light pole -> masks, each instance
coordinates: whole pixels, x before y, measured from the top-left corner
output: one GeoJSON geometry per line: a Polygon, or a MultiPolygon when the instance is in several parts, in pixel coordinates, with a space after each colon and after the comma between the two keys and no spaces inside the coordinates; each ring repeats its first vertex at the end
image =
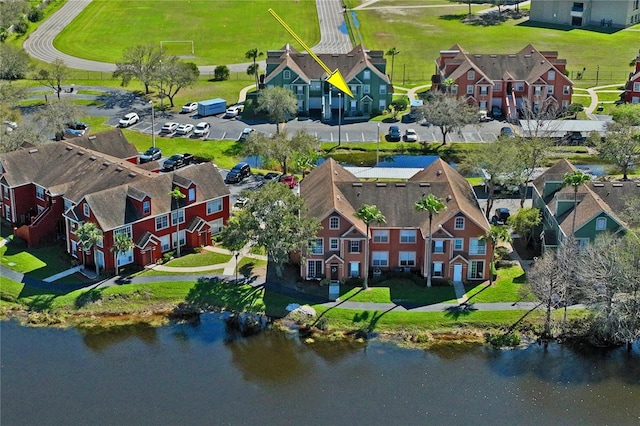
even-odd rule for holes
{"type": "Polygon", "coordinates": [[[163,87],[162,83],[163,83],[162,64],[162,60],[159,61],[160,67],[160,96],[161,106],[161,110],[163,110],[163,98],[164,96],[163,91],[163,87]]]}
{"type": "Polygon", "coordinates": [[[236,286],[238,283],[238,258],[240,253],[238,252],[236,252],[235,255],[236,264],[235,271],[235,280],[236,286]]]}
{"type": "Polygon", "coordinates": [[[380,164],[379,163],[379,153],[380,135],[380,122],[378,122],[377,125],[377,141],[376,160],[376,165],[380,164]]]}
{"type": "Polygon", "coordinates": [[[339,115],[338,126],[339,130],[338,139],[338,145],[340,148],[341,144],[341,129],[342,109],[342,93],[340,92],[338,93],[339,105],[339,115]]]}
{"type": "Polygon", "coordinates": [[[155,138],[155,134],[154,129],[155,125],[154,110],[154,106],[153,101],[149,101],[149,103],[151,106],[151,113],[152,127],[151,131],[152,135],[152,145],[154,149],[156,147],[155,138]]]}

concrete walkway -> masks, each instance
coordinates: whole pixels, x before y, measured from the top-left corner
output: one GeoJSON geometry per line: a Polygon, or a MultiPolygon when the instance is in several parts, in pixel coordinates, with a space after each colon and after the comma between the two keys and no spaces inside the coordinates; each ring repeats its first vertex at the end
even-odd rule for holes
{"type": "MultiPolygon", "coordinates": [[[[234,255],[231,251],[215,246],[205,246],[204,250],[212,252],[234,256],[231,260],[225,263],[216,264],[194,267],[175,267],[164,265],[153,265],[147,268],[156,271],[160,271],[174,273],[196,273],[213,271],[222,269],[224,270],[223,275],[232,276],[235,272],[236,260],[234,255]]],[[[245,257],[253,259],[267,261],[267,257],[265,256],[250,253],[252,246],[248,244],[240,250],[237,260],[238,264],[245,257]]]]}
{"type": "Polygon", "coordinates": [[[53,275],[49,277],[44,279],[43,281],[48,282],[52,282],[60,279],[67,276],[72,275],[78,272],[84,268],[83,264],[77,266],[69,269],[53,275]]]}
{"type": "MultiPolygon", "coordinates": [[[[622,84],[612,84],[614,85],[609,85],[593,87],[586,89],[591,99],[590,104],[584,111],[588,117],[588,118],[593,120],[598,118],[593,116],[594,110],[595,112],[599,104],[598,96],[596,92],[599,91],[603,91],[608,93],[612,91],[610,91],[605,89],[616,88],[622,84]]],[[[616,93],[621,93],[621,91],[617,89],[616,93]]],[[[611,101],[607,103],[612,103],[611,101]]]]}

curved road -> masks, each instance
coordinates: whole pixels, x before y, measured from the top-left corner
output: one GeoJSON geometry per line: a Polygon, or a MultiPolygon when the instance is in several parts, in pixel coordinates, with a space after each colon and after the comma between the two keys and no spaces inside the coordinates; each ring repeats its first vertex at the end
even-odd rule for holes
{"type": "MultiPolygon", "coordinates": [[[[28,37],[23,46],[29,55],[45,62],[50,63],[57,59],[61,59],[71,68],[112,73],[116,68],[115,64],[82,59],[58,51],[53,44],[54,38],[68,25],[73,21],[92,0],[68,0],[60,9],[44,22],[28,37]]],[[[344,21],[342,5],[340,0],[316,0],[322,41],[312,48],[315,53],[347,53],[352,47],[344,21]]],[[[245,72],[250,62],[227,65],[231,72],[245,72]]],[[[199,66],[200,73],[213,73],[216,65],[199,66]]],[[[265,61],[259,61],[260,67],[265,70],[265,61]]]]}

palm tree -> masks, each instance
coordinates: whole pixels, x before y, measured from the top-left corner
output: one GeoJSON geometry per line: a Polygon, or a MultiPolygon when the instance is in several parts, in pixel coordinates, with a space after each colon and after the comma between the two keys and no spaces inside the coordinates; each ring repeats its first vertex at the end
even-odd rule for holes
{"type": "Polygon", "coordinates": [[[175,187],[169,194],[174,201],[175,199],[176,211],[176,239],[177,253],[177,257],[180,257],[180,244],[179,231],[180,225],[178,212],[179,210],[179,200],[187,197],[183,194],[178,187],[175,187]]]}
{"type": "Polygon", "coordinates": [[[368,270],[369,248],[369,232],[370,224],[375,223],[386,223],[386,218],[377,207],[378,206],[363,204],[358,210],[354,215],[354,216],[363,221],[366,225],[365,251],[364,270],[364,281],[363,288],[368,290],[368,270]]]}
{"type": "Polygon", "coordinates": [[[118,275],[118,255],[121,253],[125,253],[133,249],[135,245],[132,239],[127,234],[123,233],[119,233],[114,235],[114,241],[113,245],[110,249],[114,256],[115,275],[118,275]]]}
{"type": "Polygon", "coordinates": [[[389,50],[386,53],[387,56],[391,56],[392,60],[391,69],[390,79],[391,83],[393,83],[394,65],[394,60],[396,55],[400,54],[400,51],[395,48],[397,47],[394,47],[389,50]]]}
{"type": "Polygon", "coordinates": [[[512,240],[509,228],[503,225],[491,225],[491,226],[488,232],[480,238],[487,241],[491,244],[492,254],[492,260],[490,266],[490,270],[489,279],[490,287],[493,283],[493,274],[495,262],[495,249],[497,245],[501,242],[511,242],[512,240]]]}
{"type": "Polygon", "coordinates": [[[258,48],[252,48],[245,53],[245,58],[253,61],[253,64],[247,68],[247,74],[254,75],[256,86],[256,90],[258,90],[258,78],[259,66],[256,62],[258,57],[264,56],[264,52],[260,52],[258,48]]]}
{"type": "Polygon", "coordinates": [[[432,224],[433,216],[439,213],[446,208],[442,200],[432,194],[423,197],[417,201],[414,205],[415,210],[419,212],[428,212],[429,223],[427,257],[427,287],[431,287],[431,263],[432,241],[432,224]]]}
{"type": "Polygon", "coordinates": [[[574,205],[573,209],[572,232],[572,236],[575,231],[576,216],[577,200],[577,196],[578,188],[584,183],[590,180],[590,176],[586,174],[579,170],[576,170],[572,172],[568,172],[564,174],[563,179],[565,186],[572,186],[574,190],[574,205]]]}
{"type": "MultiPolygon", "coordinates": [[[[86,222],[76,230],[76,237],[84,252],[88,252],[92,247],[98,245],[102,240],[102,231],[98,228],[96,224],[91,222],[86,222]]],[[[96,251],[94,248],[93,252],[94,256],[94,262],[96,270],[96,278],[99,274],[99,266],[96,260],[96,251]]]]}

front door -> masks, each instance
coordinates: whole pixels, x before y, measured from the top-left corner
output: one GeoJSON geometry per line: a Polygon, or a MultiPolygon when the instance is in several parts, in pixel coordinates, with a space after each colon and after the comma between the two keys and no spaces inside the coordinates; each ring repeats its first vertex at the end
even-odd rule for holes
{"type": "Polygon", "coordinates": [[[454,282],[462,282],[462,264],[454,264],[454,268],[453,279],[454,282]]]}
{"type": "Polygon", "coordinates": [[[338,264],[331,264],[331,279],[332,281],[337,280],[339,280],[338,264]]]}

